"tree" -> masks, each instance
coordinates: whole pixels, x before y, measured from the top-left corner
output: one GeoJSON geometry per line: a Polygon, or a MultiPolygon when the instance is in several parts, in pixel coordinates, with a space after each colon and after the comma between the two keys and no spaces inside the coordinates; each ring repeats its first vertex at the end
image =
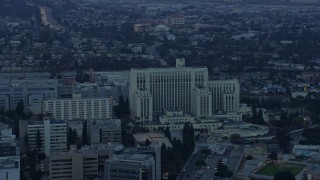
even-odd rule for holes
{"type": "Polygon", "coordinates": [[[264,125],[265,123],[265,121],[263,117],[263,112],[261,108],[258,112],[257,123],[257,124],[264,125]]]}
{"type": "Polygon", "coordinates": [[[82,133],[82,145],[87,145],[88,144],[87,133],[87,121],[85,120],[83,124],[82,133]]]}
{"type": "Polygon", "coordinates": [[[68,128],[67,137],[67,146],[69,147],[71,143],[72,139],[71,135],[72,137],[72,128],[70,127],[68,128]]]}
{"type": "Polygon", "coordinates": [[[229,170],[227,166],[222,164],[223,163],[219,162],[217,168],[217,172],[213,174],[216,176],[218,176],[222,178],[228,178],[233,176],[233,173],[229,170]]]}
{"type": "Polygon", "coordinates": [[[206,148],[207,149],[202,149],[201,152],[201,154],[207,156],[211,154],[213,152],[211,150],[206,148]]]}
{"type": "Polygon", "coordinates": [[[182,136],[183,142],[183,150],[184,158],[187,159],[191,155],[194,150],[195,143],[194,138],[194,129],[191,123],[186,123],[183,128],[183,138],[182,136]]]}
{"type": "Polygon", "coordinates": [[[170,130],[171,129],[167,126],[164,131],[165,136],[171,141],[172,141],[170,130]]]}
{"type": "Polygon", "coordinates": [[[23,117],[25,116],[24,109],[24,105],[23,100],[19,100],[19,101],[16,107],[16,111],[18,115],[18,116],[23,117]]]}
{"type": "Polygon", "coordinates": [[[273,161],[277,161],[277,154],[274,150],[271,154],[270,153],[268,157],[271,159],[272,163],[273,161]]]}
{"type": "Polygon", "coordinates": [[[198,167],[199,169],[204,166],[207,166],[207,163],[203,160],[197,160],[194,164],[194,166],[198,167]]]}
{"type": "Polygon", "coordinates": [[[245,157],[247,161],[248,160],[252,160],[254,158],[250,155],[249,155],[245,157]]]}
{"type": "Polygon", "coordinates": [[[78,134],[77,136],[77,132],[76,130],[71,128],[71,127],[68,128],[67,139],[67,143],[68,147],[71,145],[75,144],[78,134]]]}
{"type": "Polygon", "coordinates": [[[274,176],[274,180],[295,180],[295,176],[289,171],[279,171],[281,172],[277,172],[274,176]]]}
{"type": "Polygon", "coordinates": [[[144,145],[146,146],[149,146],[151,143],[147,137],[144,145]]]}
{"type": "Polygon", "coordinates": [[[241,138],[240,134],[236,133],[232,134],[230,136],[230,142],[237,144],[240,144],[241,142],[241,138]]]}
{"type": "Polygon", "coordinates": [[[36,138],[36,146],[38,150],[39,151],[40,151],[42,144],[41,136],[39,128],[37,131],[36,138]]]}
{"type": "Polygon", "coordinates": [[[28,150],[29,141],[28,134],[26,133],[24,137],[24,140],[25,146],[28,150]]]}
{"type": "Polygon", "coordinates": [[[72,134],[72,144],[73,144],[77,141],[78,135],[77,131],[75,130],[77,129],[73,129],[72,134]]]}

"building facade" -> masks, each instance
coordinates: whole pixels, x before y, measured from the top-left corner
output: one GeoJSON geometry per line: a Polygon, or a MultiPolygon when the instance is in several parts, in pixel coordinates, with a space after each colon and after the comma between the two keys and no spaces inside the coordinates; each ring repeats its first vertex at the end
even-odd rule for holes
{"type": "Polygon", "coordinates": [[[191,103],[191,111],[192,115],[198,118],[201,118],[212,117],[212,97],[211,92],[209,92],[208,88],[202,87],[195,87],[193,90],[192,98],[191,103]]]}
{"type": "Polygon", "coordinates": [[[95,151],[91,149],[74,150],[72,146],[70,152],[65,152],[55,153],[51,154],[49,158],[49,165],[50,179],[53,180],[77,180],[82,179],[85,177],[89,178],[93,178],[98,176],[98,153],[95,151]]]}
{"type": "Polygon", "coordinates": [[[220,112],[226,113],[239,111],[240,101],[240,86],[238,80],[218,80],[208,81],[208,71],[206,67],[185,67],[184,59],[176,59],[176,67],[166,68],[131,69],[130,74],[130,88],[129,93],[131,114],[133,119],[138,122],[144,122],[153,121],[154,118],[162,115],[166,109],[178,109],[187,114],[191,114],[197,118],[203,118],[212,117],[213,114],[220,112]]]}
{"type": "Polygon", "coordinates": [[[131,148],[126,149],[122,146],[117,146],[113,148],[111,155],[110,153],[110,158],[105,161],[104,172],[104,180],[112,180],[125,179],[130,180],[130,179],[153,180],[161,180],[161,149],[159,145],[153,145],[145,147],[137,148],[131,148]]]}
{"type": "Polygon", "coordinates": [[[110,120],[94,120],[88,121],[88,137],[90,144],[98,144],[117,143],[122,143],[121,120],[117,119],[114,119],[110,120]]]}
{"type": "Polygon", "coordinates": [[[67,124],[63,121],[58,121],[45,117],[43,121],[30,121],[20,120],[19,125],[20,140],[23,151],[27,148],[31,150],[38,150],[42,153],[44,153],[48,156],[53,152],[63,151],[67,149],[67,124]],[[40,136],[41,142],[40,149],[37,143],[38,132],[40,132],[40,136]],[[26,135],[28,140],[28,144],[25,144],[25,139],[26,135]]]}
{"type": "Polygon", "coordinates": [[[38,79],[20,80],[16,80],[0,79],[0,108],[7,110],[15,110],[20,100],[22,100],[24,104],[25,111],[31,111],[35,113],[41,113],[41,100],[44,98],[57,98],[57,91],[58,81],[51,79],[38,79]]]}
{"type": "Polygon", "coordinates": [[[12,156],[8,157],[0,157],[0,179],[3,180],[19,180],[20,178],[20,157],[18,156],[12,156]]]}
{"type": "MultiPolygon", "coordinates": [[[[131,69],[130,74],[130,89],[129,93],[130,103],[130,108],[131,112],[136,112],[138,108],[142,108],[146,109],[145,107],[141,107],[141,105],[134,101],[135,96],[141,91],[147,91],[150,97],[152,95],[152,103],[148,104],[152,106],[153,116],[158,116],[162,114],[165,108],[167,109],[178,108],[185,112],[190,113],[191,111],[191,95],[194,88],[198,86],[206,86],[208,82],[208,72],[207,68],[178,67],[173,68],[157,68],[135,69],[131,69]]],[[[145,118],[137,113],[136,113],[131,117],[138,121],[144,120],[145,118]]],[[[151,119],[147,119],[150,121],[151,119]]]]}
{"type": "Polygon", "coordinates": [[[104,98],[81,98],[81,94],[73,94],[73,98],[63,99],[47,99],[43,100],[42,105],[42,114],[50,114],[56,119],[64,120],[83,119],[110,119],[112,116],[112,97],[104,98]]]}
{"type": "Polygon", "coordinates": [[[238,80],[234,79],[235,80],[219,80],[209,81],[208,86],[209,90],[212,94],[212,108],[214,112],[220,112],[218,111],[227,112],[238,112],[240,104],[240,86],[238,80]]]}

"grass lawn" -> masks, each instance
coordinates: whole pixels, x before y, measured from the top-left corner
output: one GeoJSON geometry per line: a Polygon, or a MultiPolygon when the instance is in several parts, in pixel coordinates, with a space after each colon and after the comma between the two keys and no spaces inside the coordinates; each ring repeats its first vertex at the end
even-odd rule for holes
{"type": "Polygon", "coordinates": [[[304,164],[300,164],[284,163],[273,163],[275,164],[270,164],[265,166],[258,171],[257,174],[259,174],[269,176],[274,176],[277,172],[284,171],[288,171],[292,172],[295,176],[301,172],[305,166],[304,164]]]}

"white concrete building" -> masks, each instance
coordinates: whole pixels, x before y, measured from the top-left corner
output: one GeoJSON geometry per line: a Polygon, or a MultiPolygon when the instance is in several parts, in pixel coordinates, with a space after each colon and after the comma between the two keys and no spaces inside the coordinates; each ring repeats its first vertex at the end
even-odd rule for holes
{"type": "Polygon", "coordinates": [[[112,97],[104,98],[97,97],[95,98],[81,98],[81,94],[73,94],[73,98],[67,99],[47,99],[43,100],[42,105],[42,113],[44,114],[48,113],[52,115],[56,119],[62,120],[83,119],[108,119],[112,118],[112,97]]]}
{"type": "Polygon", "coordinates": [[[242,114],[234,112],[230,112],[228,113],[224,113],[214,114],[212,117],[215,119],[224,119],[224,120],[226,119],[236,121],[242,121],[242,114]]]}
{"type": "Polygon", "coordinates": [[[191,111],[192,115],[198,118],[201,118],[212,117],[212,96],[211,92],[209,92],[208,88],[202,87],[195,87],[193,90],[192,94],[191,105],[191,111]]]}
{"type": "MultiPolygon", "coordinates": [[[[157,68],[135,69],[131,69],[130,74],[130,85],[129,96],[130,108],[131,112],[136,112],[138,108],[142,109],[146,109],[145,107],[141,107],[141,103],[134,100],[137,95],[136,94],[144,93],[148,92],[148,97],[152,96],[152,102],[148,105],[152,105],[153,111],[153,116],[157,116],[162,114],[165,109],[169,109],[178,108],[187,113],[191,113],[191,97],[193,89],[198,86],[207,86],[208,82],[208,72],[207,68],[203,67],[196,68],[192,67],[184,67],[182,62],[179,62],[179,66],[170,68],[157,68]]],[[[132,117],[137,121],[145,120],[145,114],[132,113],[132,117]]],[[[148,118],[149,121],[153,120],[148,118]]]]}
{"type": "Polygon", "coordinates": [[[238,80],[234,79],[235,80],[219,80],[209,81],[208,86],[209,90],[212,94],[212,105],[213,111],[233,112],[237,112],[239,108],[240,104],[240,86],[238,80]]]}
{"type": "Polygon", "coordinates": [[[131,69],[130,74],[130,88],[129,92],[130,104],[130,109],[132,113],[132,118],[137,121],[140,122],[152,121],[154,117],[161,116],[166,109],[178,109],[187,114],[191,114],[197,118],[202,118],[211,117],[217,113],[235,113],[239,111],[240,101],[240,86],[238,80],[220,80],[208,81],[208,71],[206,67],[201,67],[197,68],[193,67],[185,67],[185,63],[184,59],[176,59],[176,67],[166,68],[131,69]]]}
{"type": "Polygon", "coordinates": [[[133,117],[137,120],[141,122],[146,121],[152,120],[153,116],[153,100],[151,95],[149,91],[141,89],[142,90],[136,90],[136,91],[133,95],[132,101],[137,105],[135,109],[134,107],[131,112],[133,117]]]}
{"type": "Polygon", "coordinates": [[[184,112],[180,110],[165,110],[165,111],[164,115],[160,116],[159,119],[160,123],[163,124],[180,124],[189,123],[193,123],[195,122],[195,118],[193,116],[186,114],[182,113],[184,112]]]}
{"type": "Polygon", "coordinates": [[[43,121],[30,121],[20,120],[19,125],[20,141],[22,145],[20,145],[26,147],[24,143],[24,139],[27,134],[28,138],[28,145],[26,146],[31,150],[36,150],[38,149],[37,142],[37,137],[38,131],[40,132],[41,142],[40,153],[44,153],[48,156],[49,154],[53,152],[62,151],[67,149],[67,126],[65,122],[61,121],[56,121],[52,119],[45,117],[43,121]]]}

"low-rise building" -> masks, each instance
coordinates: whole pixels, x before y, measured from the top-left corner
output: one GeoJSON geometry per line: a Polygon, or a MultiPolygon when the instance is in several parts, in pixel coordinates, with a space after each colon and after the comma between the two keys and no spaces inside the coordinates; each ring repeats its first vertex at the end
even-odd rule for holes
{"type": "Polygon", "coordinates": [[[193,123],[195,122],[195,118],[193,116],[183,113],[183,111],[179,110],[167,110],[166,108],[164,115],[160,116],[159,119],[160,123],[163,124],[177,124],[182,123],[180,124],[189,123],[193,123]]]}
{"type": "Polygon", "coordinates": [[[249,156],[249,155],[256,158],[262,157],[266,157],[267,155],[267,145],[264,143],[260,143],[262,142],[252,145],[249,145],[245,146],[244,151],[245,155],[249,156]]]}
{"type": "Polygon", "coordinates": [[[134,139],[136,143],[137,144],[141,145],[145,145],[147,138],[150,143],[155,142],[156,142],[161,145],[164,144],[167,146],[165,147],[172,147],[172,145],[169,139],[162,133],[136,133],[138,134],[133,134],[134,139]]]}
{"type": "Polygon", "coordinates": [[[11,156],[7,157],[0,157],[0,179],[3,180],[19,180],[20,178],[20,157],[18,156],[11,156]]]}
{"type": "Polygon", "coordinates": [[[102,144],[113,143],[122,143],[121,120],[117,119],[112,119],[110,120],[92,120],[88,121],[88,130],[89,142],[92,144],[99,144],[104,143],[102,144]]]}
{"type": "Polygon", "coordinates": [[[135,179],[158,180],[162,179],[161,178],[161,149],[159,145],[153,145],[145,147],[131,148],[126,149],[121,145],[115,147],[113,148],[109,159],[105,161],[104,176],[104,180],[109,180],[128,179],[126,180],[135,179]]]}

